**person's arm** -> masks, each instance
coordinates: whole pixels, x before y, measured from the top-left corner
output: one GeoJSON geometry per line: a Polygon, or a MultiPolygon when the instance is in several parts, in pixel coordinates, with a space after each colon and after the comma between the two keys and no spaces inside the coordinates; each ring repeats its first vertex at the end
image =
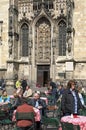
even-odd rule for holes
{"type": "Polygon", "coordinates": [[[40,109],[41,108],[46,109],[46,102],[44,100],[40,99],[39,102],[40,109]]]}
{"type": "Polygon", "coordinates": [[[27,94],[26,90],[23,94],[23,97],[28,97],[27,94]]]}
{"type": "Polygon", "coordinates": [[[61,109],[64,114],[65,112],[65,108],[66,100],[66,96],[67,96],[65,92],[64,93],[62,96],[61,101],[61,109]]]}

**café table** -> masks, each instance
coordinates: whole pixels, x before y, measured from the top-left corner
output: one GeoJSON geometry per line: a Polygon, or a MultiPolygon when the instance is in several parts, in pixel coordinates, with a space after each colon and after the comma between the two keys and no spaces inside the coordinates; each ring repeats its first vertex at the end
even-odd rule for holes
{"type": "Polygon", "coordinates": [[[65,116],[61,118],[61,122],[67,123],[65,122],[69,123],[72,123],[74,125],[79,125],[80,126],[80,130],[86,130],[86,116],[83,116],[77,115],[77,117],[73,118],[75,117],[69,116],[65,116]]]}

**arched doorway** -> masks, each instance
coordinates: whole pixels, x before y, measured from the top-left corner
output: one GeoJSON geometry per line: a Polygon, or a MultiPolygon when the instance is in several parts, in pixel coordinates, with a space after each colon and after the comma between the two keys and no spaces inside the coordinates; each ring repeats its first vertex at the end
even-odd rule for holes
{"type": "Polygon", "coordinates": [[[50,77],[50,69],[51,53],[51,25],[49,20],[45,17],[41,17],[37,22],[35,28],[35,62],[37,66],[37,82],[41,84],[41,86],[45,86],[50,77]]]}

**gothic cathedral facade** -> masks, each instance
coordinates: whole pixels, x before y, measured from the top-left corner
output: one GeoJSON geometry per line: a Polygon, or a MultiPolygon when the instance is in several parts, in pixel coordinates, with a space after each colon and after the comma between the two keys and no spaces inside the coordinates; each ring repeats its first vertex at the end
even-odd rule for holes
{"type": "Polygon", "coordinates": [[[52,78],[54,82],[55,81],[69,79],[81,79],[85,80],[86,78],[86,55],[85,57],[86,51],[86,4],[85,0],[30,0],[1,0],[0,3],[1,10],[0,11],[0,77],[5,75],[5,78],[9,80],[13,80],[17,78],[21,78],[25,76],[32,82],[37,82],[41,84],[41,86],[45,86],[45,85],[50,78],[52,78]]]}

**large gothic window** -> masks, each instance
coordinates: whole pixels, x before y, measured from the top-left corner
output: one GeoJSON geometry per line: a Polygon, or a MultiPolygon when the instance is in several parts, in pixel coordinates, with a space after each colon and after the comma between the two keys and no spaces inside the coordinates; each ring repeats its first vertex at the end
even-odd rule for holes
{"type": "Polygon", "coordinates": [[[22,50],[22,56],[25,56],[23,57],[28,56],[28,31],[29,33],[28,25],[25,23],[24,23],[21,28],[21,36],[22,50]]]}
{"type": "Polygon", "coordinates": [[[61,21],[59,24],[59,56],[65,56],[66,54],[66,25],[64,21],[61,21]]]}

